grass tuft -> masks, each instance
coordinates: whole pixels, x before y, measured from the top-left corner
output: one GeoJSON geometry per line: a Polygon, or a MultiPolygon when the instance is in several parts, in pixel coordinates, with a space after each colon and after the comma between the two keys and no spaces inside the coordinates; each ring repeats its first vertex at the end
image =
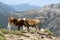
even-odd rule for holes
{"type": "Polygon", "coordinates": [[[15,30],[8,33],[18,35],[23,35],[23,34],[21,31],[17,31],[15,30]]]}
{"type": "Polygon", "coordinates": [[[2,28],[0,30],[3,34],[8,34],[8,31],[6,29],[2,28]]]}
{"type": "Polygon", "coordinates": [[[45,30],[44,32],[49,34],[50,35],[55,36],[55,34],[49,30],[45,30]]]}
{"type": "Polygon", "coordinates": [[[0,40],[6,40],[6,37],[2,34],[4,33],[0,33],[0,40]]]}

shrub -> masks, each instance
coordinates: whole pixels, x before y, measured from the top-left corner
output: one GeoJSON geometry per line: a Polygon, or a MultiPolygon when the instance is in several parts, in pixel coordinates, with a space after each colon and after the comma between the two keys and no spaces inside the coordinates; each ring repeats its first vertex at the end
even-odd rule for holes
{"type": "Polygon", "coordinates": [[[2,28],[0,29],[2,33],[7,34],[8,34],[8,31],[5,29],[2,28]]]}
{"type": "Polygon", "coordinates": [[[49,30],[45,30],[44,32],[49,34],[50,35],[54,36],[55,34],[49,30]]]}
{"type": "Polygon", "coordinates": [[[6,40],[6,37],[2,34],[4,33],[0,33],[0,40],[6,40]]]}

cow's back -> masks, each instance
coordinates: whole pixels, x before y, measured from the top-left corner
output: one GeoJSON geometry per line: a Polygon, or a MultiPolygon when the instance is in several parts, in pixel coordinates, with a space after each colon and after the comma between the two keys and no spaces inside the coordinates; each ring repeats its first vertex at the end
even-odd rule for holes
{"type": "Polygon", "coordinates": [[[16,25],[21,26],[23,26],[24,22],[22,19],[18,21],[17,20],[16,25]]]}
{"type": "Polygon", "coordinates": [[[36,22],[32,19],[29,19],[28,22],[29,25],[34,25],[35,23],[36,22]]]}

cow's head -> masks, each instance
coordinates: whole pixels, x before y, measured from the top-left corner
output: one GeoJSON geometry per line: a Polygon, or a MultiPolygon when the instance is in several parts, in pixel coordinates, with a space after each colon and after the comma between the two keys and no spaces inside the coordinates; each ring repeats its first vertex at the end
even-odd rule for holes
{"type": "Polygon", "coordinates": [[[15,19],[13,18],[15,17],[11,17],[7,19],[10,21],[15,19]]]}

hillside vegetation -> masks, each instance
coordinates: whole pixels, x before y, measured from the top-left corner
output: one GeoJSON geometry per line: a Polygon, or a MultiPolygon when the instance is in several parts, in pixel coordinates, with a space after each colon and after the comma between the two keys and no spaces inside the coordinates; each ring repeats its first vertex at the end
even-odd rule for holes
{"type": "Polygon", "coordinates": [[[42,39],[46,40],[50,39],[48,40],[56,40],[57,39],[51,31],[47,30],[46,29],[43,33],[42,31],[38,32],[37,31],[37,35],[36,32],[32,31],[29,32],[25,31],[21,31],[13,30],[9,32],[8,30],[1,28],[0,31],[0,40],[44,40],[42,39]]]}

